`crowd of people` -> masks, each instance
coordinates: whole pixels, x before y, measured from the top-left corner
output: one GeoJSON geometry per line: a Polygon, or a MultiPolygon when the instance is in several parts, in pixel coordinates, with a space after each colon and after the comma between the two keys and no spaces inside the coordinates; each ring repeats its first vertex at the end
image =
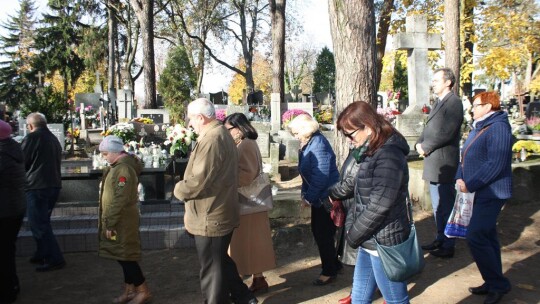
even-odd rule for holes
{"type": "MultiPolygon", "coordinates": [[[[348,155],[339,170],[332,145],[319,130],[318,122],[308,114],[299,115],[288,124],[289,131],[300,143],[298,170],[302,179],[300,206],[311,210],[311,230],[317,246],[321,263],[320,275],[311,281],[316,287],[334,282],[344,265],[355,265],[351,294],[338,303],[370,303],[378,289],[386,303],[410,303],[406,281],[395,281],[388,278],[376,245],[393,246],[406,242],[412,230],[407,206],[409,175],[407,160],[410,148],[405,138],[367,102],[357,101],[348,105],[337,117],[337,129],[350,147],[348,155]],[[337,227],[329,213],[336,201],[340,201],[346,215],[344,227],[337,227]]],[[[258,304],[256,294],[268,291],[269,286],[263,273],[276,267],[268,212],[240,213],[238,188],[250,185],[262,172],[262,158],[256,141],[258,134],[244,114],[236,113],[226,117],[223,123],[217,120],[214,105],[205,98],[193,100],[187,107],[187,123],[198,136],[182,179],[174,186],[173,195],[185,202],[184,228],[193,236],[200,265],[200,286],[204,303],[213,304],[231,303],[258,304]],[[243,275],[251,275],[252,281],[249,287],[242,280],[243,275]]],[[[454,204],[456,190],[475,193],[474,208],[466,239],[484,283],[468,290],[474,295],[486,295],[485,304],[496,304],[512,287],[502,272],[501,254],[496,229],[497,216],[511,195],[511,137],[507,114],[500,110],[500,99],[494,92],[484,92],[474,98],[472,106],[474,122],[472,129],[460,152],[460,128],[463,118],[462,101],[451,91],[456,78],[448,68],[435,71],[432,86],[438,98],[427,118],[424,130],[414,147],[424,161],[423,179],[428,181],[437,231],[433,241],[421,247],[437,258],[453,258],[455,241],[444,234],[444,228],[454,204]]],[[[45,117],[38,112],[27,116],[28,134],[20,145],[11,138],[11,126],[0,120],[0,236],[7,249],[1,250],[0,303],[14,303],[20,290],[15,267],[15,242],[25,213],[36,243],[36,253],[29,259],[39,273],[62,269],[66,264],[53,232],[50,219],[62,185],[60,172],[61,150],[59,143],[47,127],[45,117]]],[[[123,270],[124,288],[112,303],[145,303],[153,298],[139,263],[141,256],[137,186],[142,167],[139,158],[124,151],[124,144],[120,138],[111,135],[104,138],[98,149],[110,166],[104,169],[99,198],[99,257],[117,260],[123,270]]]]}

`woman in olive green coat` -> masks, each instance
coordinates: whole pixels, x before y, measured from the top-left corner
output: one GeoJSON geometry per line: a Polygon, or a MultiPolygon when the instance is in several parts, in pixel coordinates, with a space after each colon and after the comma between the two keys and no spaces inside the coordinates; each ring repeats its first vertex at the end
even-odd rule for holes
{"type": "Polygon", "coordinates": [[[124,303],[135,304],[147,302],[151,296],[138,262],[141,256],[139,228],[139,211],[137,206],[138,196],[138,177],[142,169],[141,161],[136,157],[124,152],[123,143],[121,139],[115,136],[106,136],[99,147],[100,152],[110,165],[103,172],[101,187],[98,230],[99,240],[99,256],[117,260],[123,269],[125,285],[124,293],[114,299],[112,303],[124,303]]]}

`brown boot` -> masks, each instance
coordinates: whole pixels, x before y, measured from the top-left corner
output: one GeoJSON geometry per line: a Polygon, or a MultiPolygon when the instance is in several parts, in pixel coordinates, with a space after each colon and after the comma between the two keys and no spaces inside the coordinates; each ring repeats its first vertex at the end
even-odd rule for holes
{"type": "Polygon", "coordinates": [[[265,277],[254,277],[252,283],[249,287],[249,290],[254,293],[258,292],[265,293],[268,291],[269,286],[265,279],[265,277]]]}
{"type": "Polygon", "coordinates": [[[136,292],[135,296],[132,300],[127,303],[129,304],[141,304],[146,303],[150,300],[152,296],[149,290],[146,282],[144,282],[144,283],[140,285],[135,287],[135,292],[136,292]]]}
{"type": "Polygon", "coordinates": [[[125,284],[125,288],[123,294],[113,299],[112,303],[121,304],[126,303],[135,297],[135,286],[132,284],[125,284]]]}

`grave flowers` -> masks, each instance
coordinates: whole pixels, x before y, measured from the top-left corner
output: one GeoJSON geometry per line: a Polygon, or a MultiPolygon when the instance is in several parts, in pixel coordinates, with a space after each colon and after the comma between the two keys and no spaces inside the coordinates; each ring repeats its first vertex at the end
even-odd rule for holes
{"type": "Polygon", "coordinates": [[[186,157],[190,149],[191,145],[196,139],[196,134],[190,129],[186,128],[181,125],[177,124],[166,129],[167,139],[163,144],[167,146],[170,145],[169,151],[170,155],[174,155],[182,157],[186,157]]]}
{"type": "Polygon", "coordinates": [[[302,114],[308,114],[308,113],[300,109],[292,109],[285,111],[282,116],[282,119],[283,129],[287,129],[288,124],[296,117],[302,114]]]}
{"type": "Polygon", "coordinates": [[[102,136],[114,135],[122,139],[123,143],[126,144],[136,139],[136,136],[133,124],[129,123],[119,123],[117,124],[112,126],[107,130],[101,133],[102,136]]]}

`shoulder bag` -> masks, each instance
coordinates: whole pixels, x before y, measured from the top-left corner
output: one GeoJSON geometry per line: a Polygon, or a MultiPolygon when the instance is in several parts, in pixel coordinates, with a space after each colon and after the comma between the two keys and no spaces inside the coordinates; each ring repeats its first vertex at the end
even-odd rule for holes
{"type": "Polygon", "coordinates": [[[382,262],[383,268],[386,275],[390,281],[398,282],[402,282],[421,272],[425,265],[423,253],[417,239],[415,227],[412,212],[412,205],[407,193],[407,208],[409,220],[411,227],[410,233],[407,240],[400,244],[392,246],[380,245],[374,237],[376,244],[378,254],[382,262]]]}
{"type": "Polygon", "coordinates": [[[259,169],[259,175],[249,185],[238,188],[240,208],[240,214],[244,215],[256,213],[271,210],[273,207],[273,202],[272,191],[269,177],[262,169],[262,159],[258,159],[259,169]]]}

